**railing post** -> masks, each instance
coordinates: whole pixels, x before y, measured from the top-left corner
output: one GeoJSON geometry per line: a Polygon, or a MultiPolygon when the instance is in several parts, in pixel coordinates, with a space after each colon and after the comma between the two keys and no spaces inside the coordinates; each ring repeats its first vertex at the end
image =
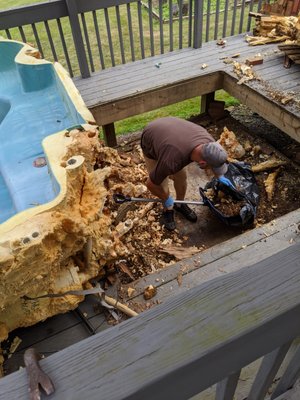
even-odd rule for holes
{"type": "Polygon", "coordinates": [[[194,48],[198,48],[202,47],[202,40],[203,20],[203,0],[195,0],[194,11],[194,29],[193,46],[194,48]]]}
{"type": "Polygon", "coordinates": [[[69,16],[73,39],[74,41],[77,57],[79,65],[82,78],[86,78],[90,77],[90,73],[87,59],[84,46],[84,43],[81,30],[78,16],[77,5],[76,0],[65,0],[69,16]]]}

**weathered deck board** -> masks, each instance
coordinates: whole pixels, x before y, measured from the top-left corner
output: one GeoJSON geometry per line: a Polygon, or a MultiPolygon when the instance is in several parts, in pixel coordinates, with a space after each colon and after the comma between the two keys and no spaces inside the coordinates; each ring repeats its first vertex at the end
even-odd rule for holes
{"type": "MultiPolygon", "coordinates": [[[[128,285],[136,290],[133,297],[135,301],[143,301],[143,294],[145,286],[154,285],[157,289],[156,299],[162,302],[178,293],[188,290],[196,285],[214,278],[222,276],[257,262],[289,247],[295,242],[300,243],[300,211],[296,210],[261,227],[246,232],[184,260],[156,272],[128,285]],[[182,274],[182,281],[180,286],[177,281],[178,273],[182,274]]],[[[126,286],[124,286],[126,293],[126,286]]]]}
{"type": "MultiPolygon", "coordinates": [[[[57,315],[30,327],[17,329],[12,333],[11,340],[17,336],[21,341],[17,349],[5,363],[5,373],[8,374],[18,370],[20,366],[24,366],[24,362],[23,358],[24,352],[28,347],[34,347],[42,354],[46,356],[61,350],[79,341],[91,336],[91,333],[76,313],[72,311],[63,314],[57,315]]],[[[99,306],[99,302],[95,296],[86,296],[85,300],[78,306],[81,312],[85,314],[89,322],[95,330],[95,332],[99,332],[110,327],[106,320],[102,306],[99,306]]]]}
{"type": "Polygon", "coordinates": [[[236,85],[236,78],[227,73],[224,76],[223,86],[224,90],[240,100],[244,104],[250,107],[254,111],[300,143],[300,123],[299,106],[295,106],[292,102],[284,105],[281,102],[274,99],[271,94],[275,90],[280,90],[280,82],[277,78],[272,80],[273,86],[266,87],[262,83],[255,81],[256,82],[251,82],[247,85],[236,85]]]}
{"type": "MultiPolygon", "coordinates": [[[[87,339],[45,359],[41,363],[46,372],[50,374],[56,387],[55,399],[73,400],[85,398],[94,399],[164,399],[169,398],[181,400],[195,394],[211,384],[225,378],[229,370],[235,371],[262,355],[271,351],[286,341],[296,336],[300,329],[300,321],[298,317],[300,309],[299,295],[300,281],[300,245],[296,244],[263,261],[222,278],[218,278],[194,288],[135,318],[111,329],[108,335],[104,332],[87,339]],[[252,352],[243,352],[239,350],[248,346],[252,347],[252,352]]],[[[0,380],[0,400],[26,399],[28,394],[26,374],[23,369],[0,380]]]]}
{"type": "Polygon", "coordinates": [[[283,63],[284,58],[283,53],[278,50],[277,44],[270,44],[262,46],[249,46],[244,39],[244,35],[238,35],[227,38],[226,47],[218,46],[215,41],[203,44],[202,48],[198,49],[190,48],[152,57],[111,68],[95,73],[88,79],[75,78],[74,82],[87,105],[91,110],[99,125],[106,125],[125,118],[191,98],[207,94],[223,88],[242,102],[247,98],[247,105],[262,116],[295,139],[300,141],[300,127],[298,123],[300,116],[300,107],[293,104],[284,105],[270,97],[269,90],[282,92],[295,91],[295,96],[299,101],[300,65],[294,65],[289,69],[284,68],[283,63]],[[233,59],[238,62],[245,62],[246,58],[253,56],[259,52],[263,54],[264,63],[253,67],[262,81],[251,81],[241,85],[237,85],[238,77],[233,71],[232,64],[224,64],[224,58],[232,56],[238,53],[240,57],[233,59]],[[284,117],[269,119],[269,115],[288,114],[284,117]],[[261,103],[268,102],[266,107],[256,106],[259,97],[261,103]],[[207,64],[207,68],[201,68],[202,64],[207,64]]]}
{"type": "MultiPolygon", "coordinates": [[[[114,92],[120,97],[127,96],[134,93],[137,88],[140,90],[147,90],[159,87],[163,84],[172,84],[184,79],[188,79],[220,70],[225,66],[224,61],[219,59],[227,54],[214,43],[202,48],[200,53],[198,49],[189,48],[182,51],[177,51],[116,67],[94,74],[91,78],[84,80],[77,78],[73,81],[78,82],[78,87],[88,106],[94,106],[101,96],[101,102],[110,101],[114,98],[114,92]],[[209,66],[205,69],[200,69],[203,62],[209,66]],[[212,51],[217,51],[218,57],[212,55],[212,51]],[[161,62],[159,69],[154,65],[161,62]],[[101,94],[96,90],[100,87],[102,91],[101,94]]],[[[239,50],[240,44],[236,42],[230,52],[230,55],[239,50]]],[[[244,53],[248,54],[248,47],[243,47],[244,53]]]]}
{"type": "MultiPolygon", "coordinates": [[[[162,270],[156,272],[128,285],[135,289],[135,294],[131,299],[135,302],[141,303],[145,301],[143,297],[144,288],[149,285],[155,285],[158,291],[155,299],[162,303],[177,294],[190,289],[196,285],[214,278],[242,268],[278,252],[300,241],[300,230],[298,226],[300,222],[300,212],[297,210],[263,226],[249,231],[210,248],[202,252],[162,270]],[[180,287],[177,281],[178,273],[183,273],[183,278],[180,287]]],[[[13,337],[18,336],[22,341],[17,350],[5,364],[7,373],[15,372],[23,364],[23,354],[25,349],[33,346],[39,351],[47,356],[53,352],[64,348],[77,342],[78,339],[82,339],[91,336],[85,326],[70,312],[50,318],[43,322],[31,327],[19,329],[13,332],[13,337]],[[53,347],[55,343],[59,345],[53,347]]],[[[89,320],[98,332],[111,327],[107,323],[103,314],[95,312],[94,306],[96,302],[92,296],[87,296],[84,302],[80,304],[81,311],[86,313],[89,320]]],[[[108,290],[107,295],[116,296],[108,290]]]]}
{"type": "MultiPolygon", "coordinates": [[[[191,48],[172,52],[119,66],[112,68],[93,74],[91,78],[85,79],[75,78],[74,81],[83,96],[86,103],[89,107],[96,105],[95,100],[98,99],[99,104],[113,100],[111,93],[114,93],[114,89],[118,89],[121,82],[136,82],[143,85],[143,90],[155,88],[160,85],[161,79],[168,74],[168,84],[173,84],[182,80],[187,79],[201,75],[206,75],[212,71],[222,70],[226,66],[221,58],[238,53],[242,54],[236,61],[241,60],[251,54],[257,53],[257,50],[247,45],[243,40],[243,36],[239,35],[228,39],[228,45],[224,48],[216,45],[216,42],[205,43],[201,49],[195,49],[191,48]],[[113,92],[98,93],[98,88],[109,89],[113,92]],[[208,65],[207,69],[200,69],[203,63],[208,65]],[[160,68],[154,67],[157,62],[161,62],[160,68]]],[[[122,98],[135,93],[129,90],[125,87],[123,91],[119,89],[118,96],[122,98]]],[[[273,53],[270,46],[269,52],[273,53]]]]}

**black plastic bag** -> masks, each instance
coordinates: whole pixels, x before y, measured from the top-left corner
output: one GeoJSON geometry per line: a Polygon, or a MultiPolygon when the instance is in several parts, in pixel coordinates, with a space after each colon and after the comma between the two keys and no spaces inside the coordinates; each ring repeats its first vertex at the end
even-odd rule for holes
{"type": "Polygon", "coordinates": [[[219,182],[216,177],[207,183],[204,189],[200,188],[200,193],[203,201],[218,218],[227,225],[232,226],[243,226],[253,224],[256,214],[257,208],[259,201],[259,189],[253,172],[250,165],[242,162],[238,162],[234,163],[229,163],[227,172],[226,172],[225,177],[229,179],[235,188],[235,190],[219,182]],[[238,215],[227,216],[221,212],[214,204],[213,201],[206,196],[206,191],[210,188],[212,188],[216,194],[220,190],[233,199],[242,201],[242,205],[238,215]]]}

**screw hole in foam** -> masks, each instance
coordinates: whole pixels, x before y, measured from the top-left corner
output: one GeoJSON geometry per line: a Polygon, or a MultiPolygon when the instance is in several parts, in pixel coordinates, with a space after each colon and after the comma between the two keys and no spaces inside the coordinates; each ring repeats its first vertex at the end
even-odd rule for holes
{"type": "Polygon", "coordinates": [[[70,165],[72,165],[76,163],[76,159],[72,158],[70,159],[66,162],[70,165]]]}

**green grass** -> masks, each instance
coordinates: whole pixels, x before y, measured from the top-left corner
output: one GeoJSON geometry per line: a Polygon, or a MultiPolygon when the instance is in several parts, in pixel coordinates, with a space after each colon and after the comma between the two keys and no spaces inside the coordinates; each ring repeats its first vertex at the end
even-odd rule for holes
{"type": "MultiPolygon", "coordinates": [[[[157,118],[170,115],[184,118],[188,118],[194,115],[198,115],[200,110],[200,97],[192,99],[127,119],[116,123],[116,130],[117,134],[129,133],[141,130],[148,122],[157,118]]],[[[78,68],[75,50],[69,25],[67,18],[61,20],[74,74],[78,74],[78,68]]],[[[98,15],[98,22],[102,43],[106,67],[110,66],[111,61],[105,22],[104,14],[103,12],[98,15]]],[[[121,64],[121,55],[119,50],[118,37],[118,32],[116,24],[116,16],[113,8],[109,12],[111,29],[115,52],[115,60],[116,64],[121,64]]],[[[56,21],[49,21],[49,25],[55,45],[59,61],[65,68],[67,67],[57,27],[56,21]]],[[[129,35],[126,16],[126,11],[124,6],[120,6],[121,22],[125,46],[126,61],[130,60],[129,35]]],[[[36,3],[45,2],[45,0],[6,0],[4,5],[4,0],[0,0],[0,10],[28,5],[36,3]]],[[[53,62],[53,56],[49,45],[45,28],[42,24],[36,24],[38,28],[41,42],[47,44],[43,46],[44,57],[53,62]]],[[[147,12],[143,9],[144,42],[146,57],[150,55],[150,36],[148,31],[149,23],[149,17],[147,12]]],[[[135,32],[135,50],[136,60],[141,58],[138,36],[139,37],[137,21],[137,11],[133,5],[132,12],[132,16],[133,28],[135,32]]],[[[92,17],[91,13],[86,13],[86,20],[89,32],[90,42],[92,47],[96,52],[97,46],[92,17]]],[[[234,104],[239,104],[237,100],[231,97],[222,90],[217,92],[216,99],[225,101],[226,106],[234,104]]],[[[155,54],[159,54],[159,23],[153,18],[154,32],[155,54]]],[[[27,41],[35,46],[35,40],[30,26],[25,26],[24,31],[26,35],[27,41]]],[[[183,47],[187,47],[187,40],[188,20],[183,20],[183,47]]],[[[178,48],[178,26],[174,21],[173,28],[174,49],[178,48]]],[[[168,27],[166,23],[164,27],[165,37],[165,52],[169,51],[169,46],[168,27]]],[[[21,40],[20,35],[17,29],[10,29],[12,36],[15,40],[21,40]]],[[[101,68],[99,57],[94,56],[95,71],[101,68]]],[[[212,35],[214,30],[214,20],[215,16],[212,16],[210,21],[212,35]]],[[[220,13],[219,27],[222,28],[222,17],[220,13]]],[[[212,7],[217,2],[212,0],[212,7]]]]}

